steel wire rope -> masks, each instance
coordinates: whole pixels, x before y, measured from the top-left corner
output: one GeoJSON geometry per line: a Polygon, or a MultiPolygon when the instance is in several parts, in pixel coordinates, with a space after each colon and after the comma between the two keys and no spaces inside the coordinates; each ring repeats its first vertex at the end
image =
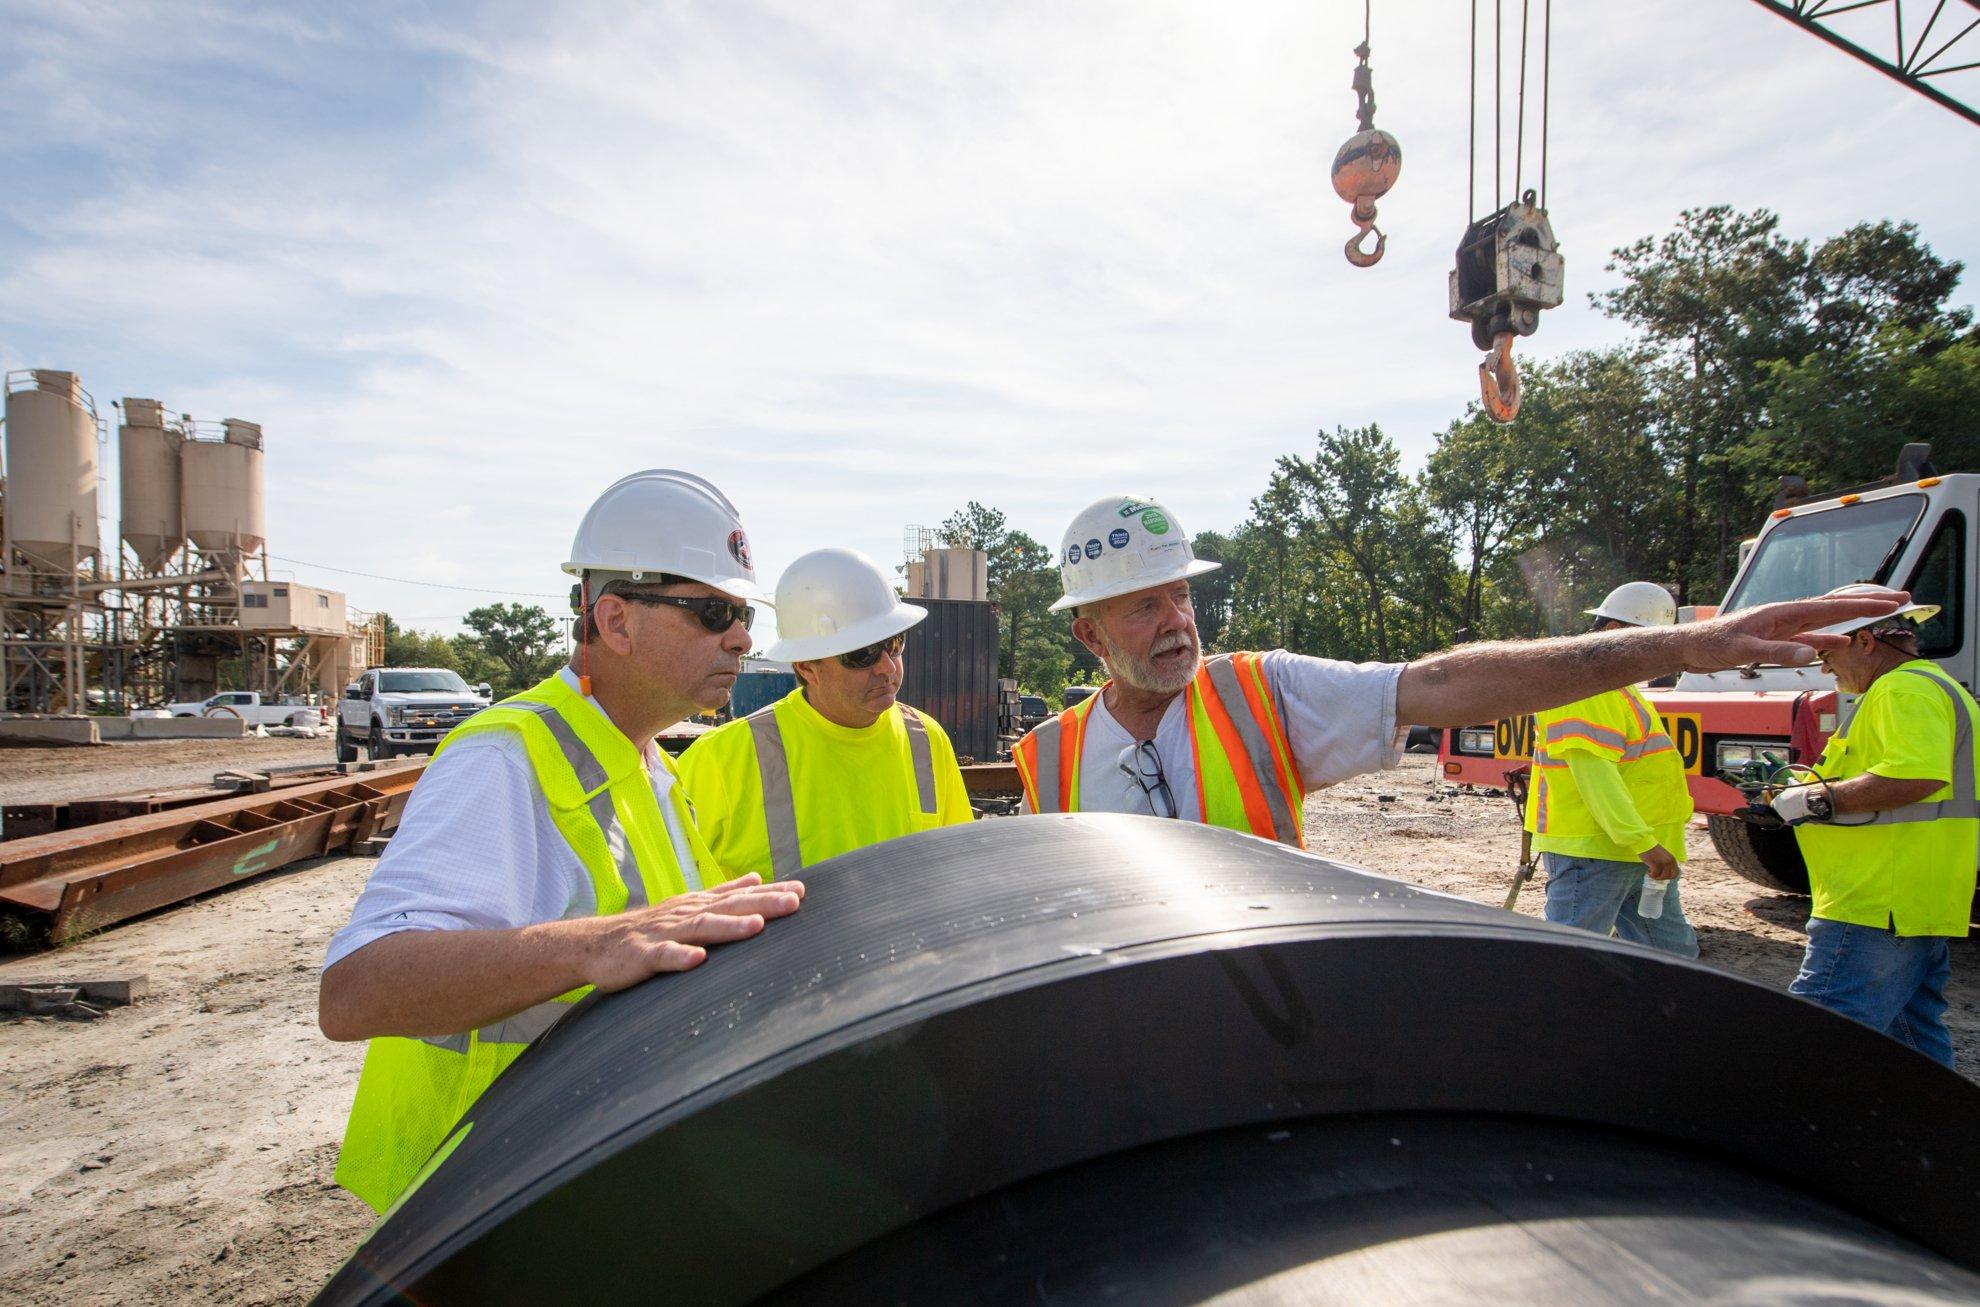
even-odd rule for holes
{"type": "Polygon", "coordinates": [[[1515,183],[1513,190],[1515,202],[1519,199],[1523,177],[1524,121],[1525,115],[1527,52],[1529,41],[1530,0],[1521,0],[1521,38],[1519,48],[1519,68],[1516,118],[1515,183]]]}
{"type": "Polygon", "coordinates": [[[268,559],[292,565],[401,584],[473,593],[562,600],[567,596],[544,592],[527,592],[456,585],[373,573],[269,554],[268,559]]]}
{"type": "Polygon", "coordinates": [[[1503,207],[1502,174],[1503,79],[1502,74],[1503,0],[1494,0],[1494,119],[1494,211],[1503,207]]]}
{"type": "Polygon", "coordinates": [[[1547,205],[1548,117],[1550,106],[1551,32],[1551,0],[1544,0],[1543,7],[1544,28],[1543,37],[1540,142],[1540,207],[1544,210],[1547,205]]]}
{"type": "Polygon", "coordinates": [[[1477,36],[1478,0],[1471,0],[1469,68],[1468,131],[1468,167],[1467,224],[1476,219],[1476,164],[1477,160],[1476,119],[1478,41],[1477,36]]]}

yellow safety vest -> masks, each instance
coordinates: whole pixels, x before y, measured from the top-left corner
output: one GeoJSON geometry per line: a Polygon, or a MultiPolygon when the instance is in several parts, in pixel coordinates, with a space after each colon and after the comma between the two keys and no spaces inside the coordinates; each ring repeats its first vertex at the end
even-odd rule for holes
{"type": "MultiPolygon", "coordinates": [[[[556,675],[482,712],[452,730],[435,755],[436,759],[459,739],[496,729],[519,733],[554,822],[589,873],[599,916],[656,903],[686,892],[686,883],[640,751],[608,718],[556,675]]],[[[590,990],[586,985],[472,1032],[421,1038],[384,1037],[371,1039],[335,1174],[336,1181],[381,1212],[398,1197],[473,1103],[535,1038],[547,1030],[590,990]]],[[[699,867],[714,867],[694,829],[678,785],[670,799],[699,867]]]]}
{"type": "Polygon", "coordinates": [[[865,729],[840,726],[819,714],[799,688],[772,705],[702,736],[683,754],[678,772],[702,833],[726,877],[755,871],[769,878],[790,878],[808,866],[842,853],[942,825],[966,823],[975,817],[951,745],[939,724],[912,707],[899,703],[865,729]]]}
{"type": "MultiPolygon", "coordinates": [[[[1303,786],[1276,695],[1266,675],[1262,653],[1233,653],[1207,657],[1186,692],[1199,801],[1197,820],[1303,848],[1303,786]]],[[[1079,773],[1087,718],[1105,690],[1033,728],[1012,752],[1032,812],[1036,813],[1079,811],[1079,773]]]]}
{"type": "MultiPolygon", "coordinates": [[[[1631,801],[1644,825],[1654,829],[1688,821],[1694,811],[1681,756],[1651,708],[1634,687],[1623,687],[1536,714],[1533,779],[1525,815],[1525,828],[1537,836],[1579,839],[1607,834],[1573,781],[1566,756],[1578,749],[1616,764],[1631,801]]],[[[1638,851],[1622,851],[1617,860],[1634,860],[1638,851]]]]}
{"type": "Polygon", "coordinates": [[[1808,822],[1794,829],[1809,872],[1815,918],[1894,930],[1899,936],[1967,936],[1980,850],[1980,791],[1976,791],[1975,700],[1936,664],[1920,658],[1881,675],[1845,714],[1824,750],[1817,772],[1832,783],[1869,772],[1895,779],[1927,779],[1949,767],[1949,783],[1924,801],[1872,814],[1841,814],[1832,822],[1808,822]]]}

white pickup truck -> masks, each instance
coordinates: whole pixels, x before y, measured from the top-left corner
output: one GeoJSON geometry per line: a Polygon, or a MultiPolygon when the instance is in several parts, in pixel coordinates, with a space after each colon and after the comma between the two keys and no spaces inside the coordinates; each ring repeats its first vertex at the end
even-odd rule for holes
{"type": "Polygon", "coordinates": [[[221,692],[204,700],[167,704],[166,711],[173,717],[238,717],[250,726],[317,726],[327,723],[328,709],[293,696],[266,697],[258,692],[221,692]]]}
{"type": "Polygon", "coordinates": [[[341,702],[336,737],[337,757],[340,762],[356,761],[361,746],[375,760],[406,754],[432,752],[452,728],[490,704],[493,692],[487,683],[470,688],[455,671],[434,668],[375,668],[366,671],[359,680],[348,687],[341,702]]]}

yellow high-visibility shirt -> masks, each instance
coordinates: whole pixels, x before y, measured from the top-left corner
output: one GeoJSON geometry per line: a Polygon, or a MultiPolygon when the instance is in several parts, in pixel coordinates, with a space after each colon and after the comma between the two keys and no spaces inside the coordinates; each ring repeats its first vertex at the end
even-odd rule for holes
{"type": "Polygon", "coordinates": [[[1622,862],[1635,861],[1653,845],[1661,845],[1679,862],[1686,858],[1684,829],[1694,810],[1681,758],[1649,705],[1634,688],[1626,687],[1535,714],[1536,747],[1525,821],[1535,851],[1622,862]]]}
{"type": "Polygon", "coordinates": [[[826,719],[809,704],[801,687],[767,709],[722,726],[698,739],[679,759],[679,778],[701,834],[728,877],[755,871],[770,879],[793,869],[779,864],[775,824],[788,832],[794,822],[795,854],[786,846],[784,862],[806,867],[848,851],[939,826],[969,822],[975,817],[950,742],[938,722],[917,712],[929,770],[917,776],[916,741],[904,705],[894,705],[871,726],[851,729],[826,719]],[[772,722],[784,756],[781,773],[772,757],[769,798],[757,741],[772,722]],[[787,783],[790,806],[786,817],[777,791],[787,783]]]}
{"type": "Polygon", "coordinates": [[[1842,814],[1832,823],[1805,822],[1794,830],[1809,871],[1815,918],[1894,930],[1899,936],[1967,936],[1980,850],[1980,821],[1972,816],[1976,767],[1980,761],[1980,725],[1974,699],[1935,664],[1919,658],[1879,676],[1828,743],[1816,771],[1832,783],[1869,772],[1891,779],[1948,781],[1917,804],[1886,814],[1842,814]],[[1955,752],[1958,739],[1965,740],[1964,759],[1955,752]]]}

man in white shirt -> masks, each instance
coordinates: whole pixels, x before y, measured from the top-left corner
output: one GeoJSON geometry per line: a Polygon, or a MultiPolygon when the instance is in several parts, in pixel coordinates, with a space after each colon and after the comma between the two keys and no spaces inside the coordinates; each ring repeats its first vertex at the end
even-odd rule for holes
{"type": "Polygon", "coordinates": [[[622,478],[593,505],[579,529],[567,570],[576,575],[583,628],[577,664],[477,715],[450,734],[414,790],[399,827],[346,925],[331,941],[320,986],[319,1023],[331,1040],[371,1040],[338,1167],[337,1181],[381,1210],[403,1192],[481,1091],[590,989],[619,990],[660,972],[691,970],[711,946],[747,938],[798,907],[805,893],[800,881],[764,886],[755,874],[713,885],[717,866],[698,834],[656,735],[673,722],[726,702],[750,642],[751,600],[761,599],[736,509],[711,484],[683,472],[649,471],[622,478]]]}
{"type": "Polygon", "coordinates": [[[1713,670],[1760,662],[1800,665],[1836,640],[1813,629],[1850,616],[1877,616],[1895,607],[1893,600],[1828,598],[1760,607],[1705,623],[1573,638],[1469,645],[1404,664],[1354,664],[1278,651],[1202,656],[1187,582],[1220,564],[1194,559],[1186,532],[1164,506],[1143,496],[1117,495],[1098,500],[1075,518],[1061,545],[1062,596],[1052,610],[1074,609],[1073,635],[1105,663],[1112,678],[1103,690],[1030,731],[1013,752],[1031,812],[1114,811],[1196,820],[1303,847],[1301,801],[1313,789],[1396,764],[1409,725],[1452,726],[1540,710],[1677,670],[1713,670]]]}

